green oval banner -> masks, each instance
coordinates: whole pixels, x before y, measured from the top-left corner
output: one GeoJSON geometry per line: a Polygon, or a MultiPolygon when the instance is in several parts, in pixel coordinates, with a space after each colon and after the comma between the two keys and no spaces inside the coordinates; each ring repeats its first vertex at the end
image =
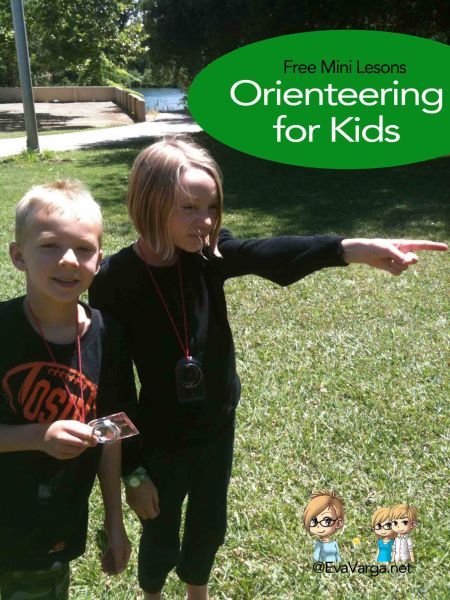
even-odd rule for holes
{"type": "Polygon", "coordinates": [[[188,100],[190,112],[199,125],[214,138],[240,151],[265,159],[294,165],[323,168],[352,169],[375,168],[407,164],[442,156],[450,152],[450,122],[448,104],[450,89],[450,49],[448,45],[422,38],[387,32],[352,30],[331,30],[283,36],[248,45],[222,56],[200,72],[189,89],[188,100]]]}

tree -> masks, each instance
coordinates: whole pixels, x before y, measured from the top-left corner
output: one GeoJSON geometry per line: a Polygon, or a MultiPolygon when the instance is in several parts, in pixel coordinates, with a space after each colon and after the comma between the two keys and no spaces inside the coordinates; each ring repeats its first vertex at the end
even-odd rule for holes
{"type": "Polygon", "coordinates": [[[109,84],[111,79],[122,79],[129,60],[141,51],[141,41],[142,23],[136,18],[137,4],[136,0],[122,2],[115,0],[53,0],[49,2],[41,0],[31,0],[30,5],[30,14],[34,26],[41,34],[39,39],[34,39],[33,43],[42,69],[46,69],[50,75],[52,83],[58,83],[65,79],[74,80],[81,83],[99,85],[109,84]]]}
{"type": "MultiPolygon", "coordinates": [[[[25,16],[27,28],[33,80],[35,84],[67,84],[76,83],[96,85],[108,85],[112,83],[129,83],[130,77],[127,71],[128,63],[143,51],[143,26],[139,8],[139,0],[51,0],[25,0],[25,16]]],[[[12,85],[14,78],[12,74],[15,61],[10,54],[10,46],[2,43],[0,51],[5,66],[0,72],[0,85],[12,85]]],[[[0,0],[0,35],[5,31],[6,40],[9,40],[12,30],[9,0],[0,0]]]]}
{"type": "Polygon", "coordinates": [[[366,0],[361,0],[357,3],[349,0],[303,0],[296,2],[279,0],[143,0],[144,26],[150,37],[150,50],[153,64],[169,64],[176,65],[178,72],[182,75],[180,83],[187,83],[204,66],[219,56],[240,46],[267,38],[286,34],[323,29],[374,29],[412,34],[448,42],[450,38],[450,13],[447,0],[380,0],[376,3],[366,0]]]}
{"type": "Polygon", "coordinates": [[[0,0],[0,85],[7,86],[14,86],[18,85],[18,73],[16,51],[10,3],[10,0],[0,0]]]}

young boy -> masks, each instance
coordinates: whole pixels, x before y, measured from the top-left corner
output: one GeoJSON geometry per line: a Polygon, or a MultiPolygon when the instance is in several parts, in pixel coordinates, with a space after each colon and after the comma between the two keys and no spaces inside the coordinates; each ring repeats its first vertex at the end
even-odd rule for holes
{"type": "Polygon", "coordinates": [[[0,470],[3,484],[0,499],[0,587],[2,600],[18,597],[59,599],[68,597],[69,577],[69,562],[84,552],[86,540],[89,496],[97,473],[100,481],[105,510],[105,527],[109,545],[103,559],[103,570],[111,575],[122,571],[128,562],[130,547],[122,520],[120,485],[120,443],[100,445],[88,424],[92,419],[125,409],[118,402],[135,402],[133,372],[118,326],[110,319],[79,301],[79,297],[90,285],[102,258],[101,244],[102,220],[99,206],[78,182],[61,182],[33,187],[20,201],[16,210],[16,241],[10,245],[10,255],[14,266],[26,275],[26,296],[0,303],[0,325],[4,347],[0,355],[0,470]]]}
{"type": "Polygon", "coordinates": [[[412,505],[404,504],[398,504],[391,509],[389,519],[392,523],[392,530],[396,535],[394,543],[392,558],[393,561],[402,563],[415,561],[412,539],[409,534],[417,524],[417,510],[412,505]]]}

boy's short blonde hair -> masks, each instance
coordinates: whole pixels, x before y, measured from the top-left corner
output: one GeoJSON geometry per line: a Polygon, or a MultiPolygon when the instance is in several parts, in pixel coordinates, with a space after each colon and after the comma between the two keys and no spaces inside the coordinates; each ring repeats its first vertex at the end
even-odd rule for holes
{"type": "Polygon", "coordinates": [[[137,232],[154,251],[165,259],[171,258],[176,250],[169,236],[170,218],[175,207],[179,194],[182,189],[181,178],[189,168],[201,169],[211,176],[215,183],[217,191],[218,217],[209,239],[212,250],[216,251],[218,237],[222,221],[223,201],[222,176],[219,167],[207,150],[188,139],[167,138],[144,149],[135,160],[129,179],[127,202],[129,216],[137,232]]]}
{"type": "Polygon", "coordinates": [[[417,522],[418,514],[416,508],[411,505],[405,503],[401,503],[392,507],[389,516],[389,520],[395,520],[399,519],[406,518],[411,521],[417,522]]]}
{"type": "Polygon", "coordinates": [[[305,509],[303,517],[303,523],[305,528],[309,533],[311,520],[318,515],[324,510],[329,507],[333,507],[335,511],[337,519],[344,519],[344,503],[342,498],[333,491],[323,490],[312,494],[311,498],[305,509]]]}
{"type": "Polygon", "coordinates": [[[388,520],[390,520],[390,515],[391,509],[388,507],[381,507],[376,509],[371,518],[371,525],[373,529],[377,524],[378,524],[388,520]]]}
{"type": "MultiPolygon", "coordinates": [[[[49,183],[32,187],[22,198],[16,207],[15,236],[16,241],[19,245],[25,242],[28,230],[36,214],[42,212],[48,216],[55,215],[71,217],[75,220],[86,219],[99,224],[101,231],[102,225],[102,216],[100,207],[88,190],[79,180],[59,180],[49,183]]],[[[101,246],[101,233],[98,241],[101,246]]]]}

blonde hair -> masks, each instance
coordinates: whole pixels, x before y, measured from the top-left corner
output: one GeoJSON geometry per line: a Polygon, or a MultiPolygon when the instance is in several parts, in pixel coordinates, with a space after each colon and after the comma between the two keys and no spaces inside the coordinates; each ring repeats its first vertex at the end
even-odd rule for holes
{"type": "Polygon", "coordinates": [[[216,252],[218,237],[222,221],[223,201],[222,176],[219,167],[207,150],[187,139],[167,138],[144,149],[135,160],[130,174],[127,199],[129,216],[137,232],[154,251],[166,260],[173,256],[175,248],[169,236],[170,218],[180,191],[183,190],[180,180],[189,168],[201,169],[211,176],[216,185],[219,214],[209,238],[211,249],[216,252]]]}
{"type": "MultiPolygon", "coordinates": [[[[375,510],[371,518],[371,526],[373,530],[377,524],[380,524],[384,521],[391,520],[390,518],[391,508],[387,507],[380,507],[375,510]]],[[[391,530],[390,537],[395,537],[395,533],[391,530]]],[[[378,535],[376,531],[375,532],[378,538],[383,537],[378,535]]]]}
{"type": "Polygon", "coordinates": [[[323,490],[312,494],[311,498],[305,509],[303,517],[303,523],[305,528],[309,533],[311,520],[318,515],[324,510],[329,507],[334,508],[337,519],[344,519],[344,503],[342,498],[333,491],[323,490]]]}
{"type": "Polygon", "coordinates": [[[406,518],[417,523],[418,514],[416,509],[411,505],[402,503],[392,507],[389,515],[389,519],[392,520],[406,518]]]}
{"type": "MultiPolygon", "coordinates": [[[[67,216],[73,220],[88,219],[102,227],[102,216],[100,207],[88,190],[79,180],[59,180],[49,183],[32,187],[22,198],[16,206],[15,231],[16,242],[22,244],[26,239],[27,232],[33,220],[38,212],[42,212],[48,217],[52,215],[67,216]]],[[[101,233],[98,241],[101,246],[101,233]]]]}
{"type": "Polygon", "coordinates": [[[382,523],[383,521],[390,520],[390,513],[391,509],[388,507],[380,507],[382,508],[377,508],[373,514],[371,520],[371,525],[373,529],[378,523],[382,523]]]}

